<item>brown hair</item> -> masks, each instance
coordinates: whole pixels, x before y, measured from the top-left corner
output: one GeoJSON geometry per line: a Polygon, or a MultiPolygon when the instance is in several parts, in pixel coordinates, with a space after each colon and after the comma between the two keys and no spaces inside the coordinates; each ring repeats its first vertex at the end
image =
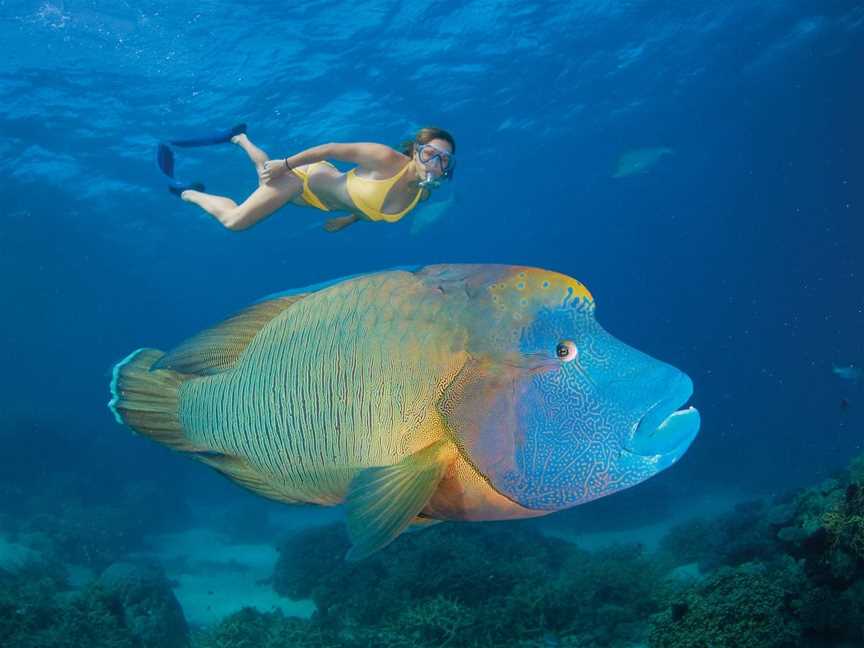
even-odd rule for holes
{"type": "Polygon", "coordinates": [[[418,130],[413,140],[408,140],[402,143],[401,148],[402,153],[410,157],[413,155],[416,144],[424,144],[429,142],[434,139],[440,139],[448,142],[451,146],[454,156],[456,152],[456,145],[453,136],[448,132],[442,129],[434,127],[425,127],[418,130]]]}

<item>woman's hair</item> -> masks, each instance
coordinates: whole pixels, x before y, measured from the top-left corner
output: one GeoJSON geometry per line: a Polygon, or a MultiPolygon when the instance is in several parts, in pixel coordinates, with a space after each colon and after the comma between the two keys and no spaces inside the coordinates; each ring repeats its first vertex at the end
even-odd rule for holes
{"type": "Polygon", "coordinates": [[[402,143],[401,148],[402,153],[410,157],[413,155],[416,145],[427,143],[434,139],[440,139],[446,141],[451,145],[453,154],[456,154],[456,145],[453,136],[445,130],[434,127],[425,127],[418,130],[413,140],[408,140],[402,143]]]}

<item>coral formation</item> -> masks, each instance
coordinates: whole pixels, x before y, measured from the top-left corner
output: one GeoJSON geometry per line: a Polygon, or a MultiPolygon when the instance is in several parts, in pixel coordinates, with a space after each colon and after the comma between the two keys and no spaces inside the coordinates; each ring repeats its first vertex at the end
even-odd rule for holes
{"type": "Polygon", "coordinates": [[[704,582],[672,600],[668,609],[656,617],[649,638],[651,648],[783,648],[800,645],[803,629],[796,612],[801,606],[800,593],[806,581],[802,569],[790,559],[779,566],[768,568],[758,563],[748,563],[735,568],[722,566],[704,582]]]}
{"type": "Polygon", "coordinates": [[[850,555],[858,560],[864,559],[864,487],[856,483],[852,483],[846,488],[843,500],[837,507],[826,512],[822,518],[822,523],[829,537],[829,541],[833,551],[847,551],[850,555]]]}
{"type": "MultiPolygon", "coordinates": [[[[138,481],[96,499],[61,473],[53,474],[42,491],[20,488],[15,481],[43,459],[34,453],[23,472],[7,461],[11,472],[0,475],[0,498],[4,498],[0,544],[0,647],[33,648],[187,648],[287,648],[361,646],[511,647],[650,648],[740,648],[847,647],[864,645],[864,455],[819,485],[763,501],[744,502],[716,518],[693,520],[673,528],[652,553],[635,544],[590,552],[538,532],[542,526],[531,521],[502,524],[444,524],[402,536],[385,550],[357,563],[343,561],[349,545],[343,525],[303,528],[282,542],[271,586],[291,599],[313,599],[317,610],[310,620],[247,608],[189,636],[182,609],[160,567],[127,562],[144,544],[149,532],[171,528],[184,517],[185,507],[157,484],[138,481]]],[[[264,539],[274,532],[265,506],[212,514],[208,521],[238,542],[264,539]]]]}
{"type": "Polygon", "coordinates": [[[98,585],[122,608],[123,622],[140,641],[143,648],[182,648],[187,645],[188,630],[182,610],[162,570],[158,565],[147,564],[115,563],[103,572],[98,581],[98,585]]]}
{"type": "Polygon", "coordinates": [[[265,613],[251,608],[245,608],[223,620],[218,626],[193,635],[193,648],[333,648],[346,645],[331,636],[319,632],[306,621],[284,616],[281,611],[265,613]]]}
{"type": "Polygon", "coordinates": [[[594,553],[580,550],[565,541],[544,537],[524,525],[451,525],[442,525],[401,539],[384,553],[358,563],[344,563],[341,557],[349,544],[340,526],[308,530],[286,541],[274,577],[274,586],[289,597],[312,597],[319,609],[310,623],[352,645],[364,645],[366,641],[389,646],[426,645],[480,646],[491,645],[517,645],[521,642],[551,641],[589,647],[634,645],[645,632],[645,618],[660,609],[660,596],[667,588],[657,564],[638,547],[620,547],[594,553]]]}
{"type": "Polygon", "coordinates": [[[84,645],[93,648],[145,648],[131,629],[124,624],[122,608],[114,598],[97,586],[92,586],[66,600],[57,583],[49,579],[32,580],[24,576],[16,579],[0,578],[0,643],[5,646],[20,648],[79,648],[84,645]]]}
{"type": "Polygon", "coordinates": [[[63,570],[55,563],[31,563],[14,573],[6,569],[0,569],[0,646],[20,648],[137,648],[185,648],[188,644],[185,618],[170,587],[159,569],[126,565],[113,566],[97,581],[92,582],[81,591],[70,590],[63,570]]]}

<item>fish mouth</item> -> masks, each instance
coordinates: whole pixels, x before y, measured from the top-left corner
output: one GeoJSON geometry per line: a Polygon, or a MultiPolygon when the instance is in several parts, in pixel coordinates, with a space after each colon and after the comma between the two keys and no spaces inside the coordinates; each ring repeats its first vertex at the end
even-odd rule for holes
{"type": "Polygon", "coordinates": [[[677,381],[673,394],[652,405],[632,427],[629,441],[625,447],[632,453],[646,457],[668,457],[672,462],[683,454],[697,435],[701,422],[699,412],[693,407],[683,407],[692,396],[692,381],[682,374],[682,379],[677,381]]]}

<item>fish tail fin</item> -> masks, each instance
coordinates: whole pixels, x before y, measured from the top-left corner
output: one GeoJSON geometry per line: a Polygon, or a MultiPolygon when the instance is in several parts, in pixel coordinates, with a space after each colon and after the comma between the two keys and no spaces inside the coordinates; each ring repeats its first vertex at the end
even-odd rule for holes
{"type": "Polygon", "coordinates": [[[269,498],[288,503],[299,503],[302,501],[280,489],[242,458],[231,456],[220,451],[196,446],[186,437],[179,418],[179,388],[184,382],[199,376],[160,367],[164,358],[171,359],[163,351],[143,348],[135,351],[114,366],[111,387],[112,397],[108,405],[118,422],[151,439],[172,449],[183,452],[220,472],[245,487],[269,498]]]}
{"type": "Polygon", "coordinates": [[[185,437],[179,417],[179,386],[191,376],[168,369],[152,369],[153,365],[165,355],[161,350],[143,348],[135,351],[115,365],[110,386],[112,397],[108,404],[117,421],[128,426],[137,432],[173,449],[183,451],[196,451],[195,446],[185,437]]]}

